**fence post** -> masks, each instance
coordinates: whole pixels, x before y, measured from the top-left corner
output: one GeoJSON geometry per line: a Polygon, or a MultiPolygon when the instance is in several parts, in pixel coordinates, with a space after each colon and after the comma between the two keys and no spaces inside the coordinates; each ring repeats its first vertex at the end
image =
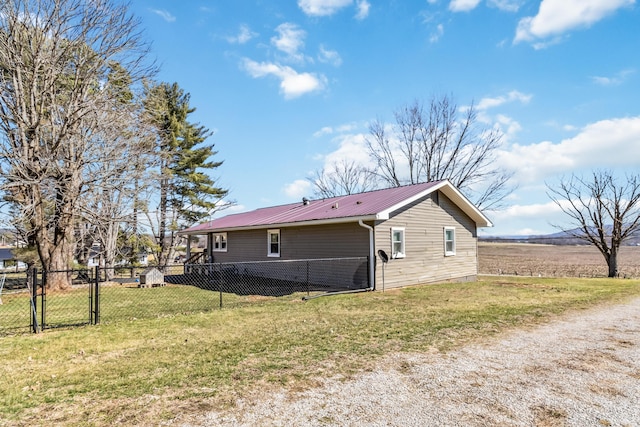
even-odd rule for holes
{"type": "Polygon", "coordinates": [[[31,271],[32,275],[30,279],[31,281],[30,310],[31,314],[30,319],[30,325],[33,333],[39,333],[37,311],[37,268],[32,266],[31,271]]]}
{"type": "MultiPolygon", "coordinates": [[[[371,264],[372,260],[370,256],[367,256],[367,266],[366,270],[367,278],[367,283],[370,288],[372,283],[371,270],[372,272],[371,264]]],[[[373,262],[375,263],[378,259],[376,257],[373,262]]],[[[375,283],[374,285],[374,291],[375,289],[375,283]]],[[[383,282],[383,287],[384,285],[384,280],[383,282]]]]}
{"type": "Polygon", "coordinates": [[[90,277],[89,272],[90,270],[87,269],[86,272],[88,278],[89,300],[89,324],[92,325],[94,324],[94,305],[93,301],[94,291],[94,280],[90,277]]]}
{"type": "Polygon", "coordinates": [[[100,299],[99,295],[100,295],[99,289],[100,277],[99,278],[100,271],[99,266],[95,266],[95,272],[94,277],[95,275],[94,288],[94,296],[93,300],[94,308],[93,307],[94,315],[94,325],[99,324],[100,320],[100,299]]]}
{"type": "Polygon", "coordinates": [[[306,278],[307,292],[307,296],[311,295],[310,294],[310,290],[309,275],[309,260],[307,260],[306,263],[306,278]]]}
{"type": "MultiPolygon", "coordinates": [[[[42,276],[41,285],[41,313],[40,330],[44,330],[45,326],[46,314],[46,288],[48,278],[47,275],[47,270],[43,268],[41,275],[42,276]]],[[[36,280],[34,288],[35,290],[37,287],[37,274],[36,276],[36,280]]]]}
{"type": "MultiPolygon", "coordinates": [[[[223,307],[223,290],[222,269],[222,264],[219,264],[220,271],[219,280],[219,286],[218,284],[219,290],[219,308],[222,309],[223,307]]],[[[210,273],[209,277],[212,278],[214,277],[214,274],[212,274],[210,269],[210,273]]],[[[213,269],[215,272],[215,264],[213,264],[213,269]]],[[[209,268],[211,269],[211,264],[209,268]]]]}

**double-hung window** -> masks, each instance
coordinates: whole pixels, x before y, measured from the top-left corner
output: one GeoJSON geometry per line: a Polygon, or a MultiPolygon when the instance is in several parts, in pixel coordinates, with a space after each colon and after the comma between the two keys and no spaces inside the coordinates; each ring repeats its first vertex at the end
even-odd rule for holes
{"type": "Polygon", "coordinates": [[[273,229],[271,230],[267,230],[268,243],[268,247],[267,256],[270,257],[280,257],[280,229],[273,229]]]}
{"type": "Polygon", "coordinates": [[[395,227],[391,229],[391,234],[392,258],[396,259],[397,258],[405,258],[405,228],[395,228],[395,227]]]}
{"type": "Polygon", "coordinates": [[[444,246],[445,256],[452,256],[456,254],[455,235],[455,227],[444,227],[444,246]]]}
{"type": "Polygon", "coordinates": [[[218,252],[226,252],[227,250],[227,233],[219,233],[213,235],[213,251],[218,252]]]}

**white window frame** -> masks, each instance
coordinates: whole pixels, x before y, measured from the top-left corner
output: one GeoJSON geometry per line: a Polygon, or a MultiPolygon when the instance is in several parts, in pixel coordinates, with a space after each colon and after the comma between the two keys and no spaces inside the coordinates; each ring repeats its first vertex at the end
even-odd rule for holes
{"type": "Polygon", "coordinates": [[[405,227],[391,227],[391,254],[393,259],[405,258],[406,254],[406,247],[405,243],[406,239],[405,227]],[[394,240],[394,236],[397,232],[401,233],[401,238],[400,242],[399,242],[401,246],[400,251],[396,252],[394,250],[394,244],[396,243],[394,240]]]}
{"type": "Polygon", "coordinates": [[[269,229],[271,230],[267,230],[267,256],[270,257],[280,257],[281,247],[281,239],[280,230],[278,229],[269,229]],[[278,250],[276,254],[276,252],[272,252],[271,247],[271,243],[272,245],[271,239],[272,235],[277,235],[278,237],[278,250]]]}
{"type": "Polygon", "coordinates": [[[219,233],[213,234],[212,239],[212,245],[213,243],[212,251],[215,252],[227,252],[228,241],[227,238],[227,234],[228,233],[224,232],[223,233],[219,233]]]}
{"type": "Polygon", "coordinates": [[[452,256],[456,255],[456,236],[455,227],[444,227],[443,233],[444,243],[444,252],[445,256],[452,256]],[[447,236],[448,232],[452,232],[452,239],[448,239],[447,236]],[[447,243],[451,241],[451,249],[450,251],[447,247],[447,243]]]}

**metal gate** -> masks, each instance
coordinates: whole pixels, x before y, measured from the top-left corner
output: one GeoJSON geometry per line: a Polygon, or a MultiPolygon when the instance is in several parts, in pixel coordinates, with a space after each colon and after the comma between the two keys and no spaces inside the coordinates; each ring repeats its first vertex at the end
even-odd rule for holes
{"type": "Polygon", "coordinates": [[[97,314],[98,294],[96,275],[97,271],[88,269],[74,270],[44,271],[40,274],[34,267],[33,272],[33,284],[31,288],[31,330],[36,333],[45,329],[93,324],[98,322],[97,314]],[[52,291],[47,288],[47,282],[60,279],[56,275],[65,275],[64,280],[72,282],[72,288],[64,291],[52,291]]]}

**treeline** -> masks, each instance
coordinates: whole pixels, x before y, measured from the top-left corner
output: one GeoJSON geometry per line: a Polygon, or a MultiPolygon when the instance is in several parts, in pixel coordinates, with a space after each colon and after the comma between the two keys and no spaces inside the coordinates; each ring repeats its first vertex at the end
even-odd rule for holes
{"type": "MultiPolygon", "coordinates": [[[[178,85],[153,81],[157,68],[149,58],[149,45],[142,39],[138,20],[130,14],[126,4],[112,0],[8,0],[0,5],[0,180],[6,220],[26,244],[19,257],[32,265],[37,263],[47,270],[66,270],[76,262],[83,264],[97,247],[106,267],[126,258],[134,262],[142,247],[152,250],[157,263],[163,264],[172,258],[177,242],[176,232],[183,226],[197,221],[215,209],[227,194],[208,174],[222,163],[211,159],[217,154],[212,143],[206,143],[212,132],[189,119],[194,110],[189,97],[178,85]]],[[[56,274],[57,279],[47,285],[52,288],[69,287],[69,277],[56,274]]]]}

